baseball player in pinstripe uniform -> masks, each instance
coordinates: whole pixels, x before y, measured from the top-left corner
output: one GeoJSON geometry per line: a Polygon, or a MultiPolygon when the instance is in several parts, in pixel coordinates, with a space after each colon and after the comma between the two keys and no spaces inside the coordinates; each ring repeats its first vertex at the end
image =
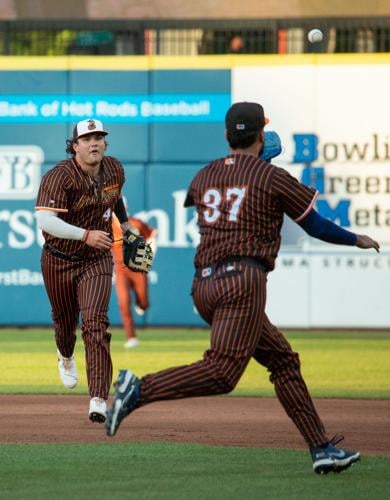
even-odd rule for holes
{"type": "Polygon", "coordinates": [[[82,335],[85,346],[87,375],[90,396],[89,419],[95,422],[104,422],[106,418],[106,403],[112,378],[112,363],[110,353],[110,334],[107,330],[109,323],[107,314],[112,284],[113,263],[111,253],[112,241],[111,214],[115,211],[125,235],[132,233],[121,195],[121,190],[125,180],[123,167],[117,159],[104,155],[107,144],[105,140],[106,133],[100,120],[82,120],[75,126],[72,138],[67,141],[67,151],[72,157],[60,162],[42,177],[36,204],[38,224],[43,231],[45,242],[42,253],[41,264],[45,286],[52,308],[58,357],[59,374],[65,387],[74,388],[79,380],[73,353],[76,340],[75,333],[80,313],[82,321],[82,335]]]}
{"type": "Polygon", "coordinates": [[[123,419],[136,408],[158,400],[229,393],[235,387],[251,358],[267,368],[279,401],[305,440],[311,452],[314,471],[318,473],[340,472],[359,460],[360,453],[336,448],[337,438],[329,439],[311,398],[301,373],[299,357],[282,334],[270,321],[265,313],[267,273],[273,270],[281,241],[280,231],[285,213],[313,236],[329,242],[379,250],[379,244],[367,236],[351,233],[324,219],[313,208],[317,195],[313,189],[301,184],[285,170],[270,163],[261,154],[264,147],[264,127],[267,121],[262,106],[256,103],[243,102],[232,105],[226,116],[226,137],[231,149],[229,156],[212,161],[194,177],[187,194],[186,206],[194,205],[197,209],[201,240],[195,255],[195,274],[192,291],[193,299],[199,313],[211,326],[211,345],[200,361],[147,375],[140,380],[129,370],[121,370],[118,376],[113,404],[108,413],[106,424],[107,435],[114,435],[123,419]]]}

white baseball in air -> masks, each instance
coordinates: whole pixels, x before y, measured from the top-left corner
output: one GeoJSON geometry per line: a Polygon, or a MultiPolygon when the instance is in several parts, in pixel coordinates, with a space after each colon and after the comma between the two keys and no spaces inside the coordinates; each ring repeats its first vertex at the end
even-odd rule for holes
{"type": "Polygon", "coordinates": [[[317,28],[313,28],[315,29],[310,30],[307,36],[309,41],[309,42],[314,43],[319,42],[323,40],[323,34],[321,30],[317,28]]]}

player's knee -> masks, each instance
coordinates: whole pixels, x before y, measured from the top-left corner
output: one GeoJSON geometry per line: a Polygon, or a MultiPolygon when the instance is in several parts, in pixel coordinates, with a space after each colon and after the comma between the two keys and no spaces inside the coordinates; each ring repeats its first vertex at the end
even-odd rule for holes
{"type": "Polygon", "coordinates": [[[149,304],[148,300],[144,299],[145,300],[139,300],[137,304],[139,308],[140,308],[145,311],[146,310],[149,308],[149,304]]]}
{"type": "Polygon", "coordinates": [[[235,387],[237,385],[230,380],[228,379],[219,379],[217,382],[217,390],[214,392],[217,394],[227,394],[231,392],[235,387]]]}
{"type": "Polygon", "coordinates": [[[83,339],[90,341],[104,344],[109,343],[111,338],[111,334],[107,331],[109,324],[108,318],[105,314],[102,314],[83,319],[81,328],[82,330],[83,339]]]}
{"type": "Polygon", "coordinates": [[[240,376],[234,373],[222,373],[224,372],[220,373],[217,382],[219,390],[218,393],[221,394],[226,394],[232,392],[238,383],[240,376]]]}
{"type": "Polygon", "coordinates": [[[216,394],[225,394],[231,392],[236,387],[247,364],[247,358],[240,359],[229,357],[213,352],[207,351],[204,360],[206,364],[209,376],[213,383],[213,392],[216,394]]]}
{"type": "Polygon", "coordinates": [[[291,378],[296,373],[300,373],[300,367],[301,365],[298,353],[292,351],[286,355],[282,358],[279,358],[269,365],[268,368],[271,374],[270,377],[270,381],[273,382],[278,379],[291,378]]]}

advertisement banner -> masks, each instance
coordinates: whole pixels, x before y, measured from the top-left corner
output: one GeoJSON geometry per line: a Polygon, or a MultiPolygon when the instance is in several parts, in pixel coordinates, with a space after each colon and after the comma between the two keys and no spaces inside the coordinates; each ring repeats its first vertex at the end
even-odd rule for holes
{"type": "MultiPolygon", "coordinates": [[[[315,208],[321,215],[352,231],[370,235],[381,243],[381,253],[331,245],[308,237],[298,226],[286,217],[283,229],[282,245],[275,271],[268,275],[267,312],[273,322],[283,327],[317,327],[390,328],[390,318],[387,303],[390,292],[390,281],[386,279],[390,266],[390,136],[387,121],[390,109],[386,93],[390,84],[389,57],[363,56],[342,57],[310,56],[288,58],[275,56],[222,58],[195,58],[182,69],[176,57],[159,65],[156,59],[149,69],[147,62],[134,64],[129,59],[114,58],[110,66],[98,68],[100,59],[86,58],[86,69],[81,70],[75,58],[67,58],[52,71],[42,57],[42,68],[18,69],[19,59],[1,65],[0,84],[0,325],[51,325],[50,308],[40,272],[41,234],[37,227],[34,206],[41,175],[65,157],[65,142],[77,121],[93,116],[101,119],[109,132],[107,154],[117,157],[124,166],[127,178],[123,193],[130,213],[144,220],[157,229],[157,254],[154,267],[149,276],[151,307],[143,317],[135,315],[137,325],[204,325],[192,304],[191,291],[194,252],[199,238],[194,210],[182,207],[186,192],[193,175],[212,159],[226,154],[228,149],[224,136],[224,115],[231,103],[244,100],[261,102],[270,121],[266,129],[278,131],[283,144],[283,153],[273,162],[320,192],[315,208]]],[[[121,324],[114,289],[109,310],[112,324],[121,324]]]]}
{"type": "MultiPolygon", "coordinates": [[[[183,208],[185,194],[193,174],[211,158],[224,153],[223,122],[225,113],[231,102],[229,70],[154,70],[72,71],[65,69],[52,72],[47,70],[1,71],[0,88],[0,237],[0,325],[51,325],[51,313],[40,270],[40,256],[43,239],[35,218],[35,200],[42,175],[65,156],[66,139],[71,136],[75,123],[92,116],[101,119],[109,132],[107,154],[117,157],[124,166],[126,177],[123,193],[129,213],[144,220],[157,229],[157,252],[155,264],[149,276],[150,310],[143,316],[134,315],[137,324],[198,325],[202,323],[193,307],[190,293],[193,270],[192,260],[198,235],[194,214],[183,208]]],[[[111,324],[121,324],[114,287],[110,307],[111,324]]]]}
{"type": "Polygon", "coordinates": [[[282,248],[275,271],[269,276],[268,311],[272,320],[282,326],[381,328],[390,328],[390,315],[388,305],[390,283],[387,277],[390,267],[390,153],[388,116],[390,105],[385,97],[390,78],[387,64],[367,64],[368,59],[362,59],[362,64],[352,64],[357,58],[339,60],[330,56],[320,64],[272,65],[239,67],[232,69],[232,102],[246,100],[261,102],[270,121],[269,128],[277,130],[281,137],[285,152],[273,162],[289,171],[304,183],[312,186],[320,192],[315,208],[323,216],[356,233],[367,234],[381,243],[381,254],[349,247],[339,247],[310,238],[294,224],[286,221],[282,248]]]}

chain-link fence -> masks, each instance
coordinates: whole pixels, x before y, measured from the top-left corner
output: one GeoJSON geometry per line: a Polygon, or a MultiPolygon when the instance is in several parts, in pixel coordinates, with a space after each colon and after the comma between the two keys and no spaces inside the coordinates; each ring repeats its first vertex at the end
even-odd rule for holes
{"type": "Polygon", "coordinates": [[[314,52],[327,53],[361,53],[390,52],[390,17],[385,18],[343,18],[243,20],[229,21],[225,20],[157,21],[79,21],[64,20],[60,21],[0,21],[0,55],[143,55],[147,54],[164,55],[231,54],[285,54],[314,52]],[[319,27],[324,33],[324,40],[312,45],[307,40],[307,32],[314,27],[319,27]]]}

